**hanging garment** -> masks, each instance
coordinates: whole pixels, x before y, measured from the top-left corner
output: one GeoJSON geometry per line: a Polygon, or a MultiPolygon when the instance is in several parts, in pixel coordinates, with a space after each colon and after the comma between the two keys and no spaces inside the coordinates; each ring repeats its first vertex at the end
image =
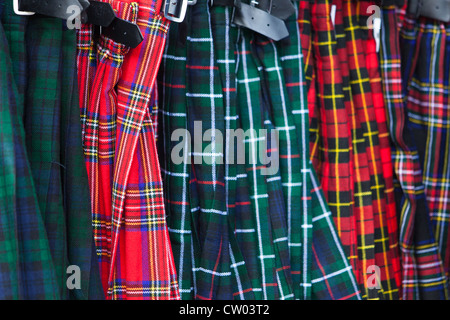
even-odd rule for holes
{"type": "Polygon", "coordinates": [[[239,28],[231,23],[233,8],[202,0],[189,7],[183,24],[171,24],[159,76],[160,102],[158,146],[164,180],[165,197],[169,228],[182,299],[360,299],[359,290],[351,267],[344,253],[319,183],[309,161],[308,116],[299,33],[297,22],[298,10],[286,22],[291,37],[277,42],[244,28],[239,28]],[[278,165],[267,160],[276,158],[278,165]],[[259,156],[261,150],[268,158],[259,156]],[[245,161],[237,156],[240,151],[245,161]]]}
{"type": "Polygon", "coordinates": [[[133,2],[111,0],[107,1],[116,12],[117,17],[138,24],[144,39],[140,45],[132,49],[101,34],[94,33],[94,26],[85,23],[78,33],[78,64],[84,151],[92,201],[92,220],[103,285],[107,299],[179,299],[179,295],[173,258],[167,230],[159,163],[156,152],[155,135],[152,120],[157,100],[151,97],[169,23],[160,15],[162,0],[133,2]]]}
{"type": "Polygon", "coordinates": [[[384,94],[386,103],[397,183],[396,188],[400,230],[400,246],[402,253],[403,268],[402,272],[403,284],[403,299],[448,299],[448,291],[446,260],[448,267],[447,251],[448,207],[446,203],[448,196],[444,182],[449,179],[448,161],[446,153],[450,142],[447,137],[447,130],[445,126],[449,113],[445,110],[448,105],[449,59],[449,25],[431,19],[417,18],[405,14],[407,3],[402,9],[393,6],[382,8],[382,20],[380,57],[384,94]]]}
{"type": "Polygon", "coordinates": [[[87,177],[83,162],[76,78],[75,31],[68,30],[60,19],[41,16],[19,16],[14,13],[11,1],[0,1],[0,9],[4,10],[1,16],[1,96],[2,164],[1,211],[2,221],[2,263],[0,297],[4,299],[103,299],[97,263],[93,254],[93,243],[87,177]],[[79,287],[69,288],[67,284],[69,266],[79,267],[79,287]]]}
{"type": "Polygon", "coordinates": [[[299,25],[302,31],[302,45],[305,62],[311,130],[310,138],[311,158],[318,173],[347,255],[353,267],[364,298],[371,299],[398,299],[400,287],[400,261],[398,252],[397,223],[393,190],[392,166],[383,100],[379,83],[378,63],[375,51],[375,42],[365,23],[368,18],[367,7],[373,3],[369,1],[335,1],[301,1],[299,25]],[[375,268],[379,268],[379,278],[376,285],[368,281],[375,268]],[[332,5],[335,5],[335,17],[330,17],[332,5]]]}

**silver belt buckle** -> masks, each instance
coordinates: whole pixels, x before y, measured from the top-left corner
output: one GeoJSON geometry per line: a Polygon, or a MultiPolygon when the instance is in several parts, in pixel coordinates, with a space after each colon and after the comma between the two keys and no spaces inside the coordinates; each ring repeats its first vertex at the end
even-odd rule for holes
{"type": "Polygon", "coordinates": [[[164,13],[165,18],[171,21],[181,23],[184,19],[186,14],[188,2],[188,0],[166,0],[165,2],[164,13]],[[181,6],[179,5],[181,2],[181,6]]]}
{"type": "Polygon", "coordinates": [[[19,8],[19,0],[13,0],[13,6],[14,12],[16,15],[20,15],[27,16],[34,15],[35,13],[36,12],[20,11],[19,8]]]}
{"type": "Polygon", "coordinates": [[[164,14],[165,18],[171,21],[180,23],[184,20],[186,13],[188,4],[189,5],[195,5],[197,2],[197,0],[166,0],[165,3],[164,10],[164,14]],[[181,7],[180,5],[181,2],[181,7]]]}

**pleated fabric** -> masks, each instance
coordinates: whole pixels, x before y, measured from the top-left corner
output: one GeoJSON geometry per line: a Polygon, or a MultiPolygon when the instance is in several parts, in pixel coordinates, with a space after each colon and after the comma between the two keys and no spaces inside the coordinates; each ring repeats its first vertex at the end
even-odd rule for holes
{"type": "Polygon", "coordinates": [[[98,267],[93,251],[93,242],[87,178],[82,151],[76,76],[75,31],[67,29],[62,20],[37,15],[30,17],[15,15],[11,2],[0,1],[0,8],[4,11],[1,15],[1,105],[1,159],[2,163],[1,204],[1,271],[0,298],[7,299],[103,299],[98,267]],[[76,267],[79,287],[70,289],[67,283],[71,265],[76,267]]]}
{"type": "Polygon", "coordinates": [[[159,76],[160,103],[158,144],[163,174],[170,237],[173,249],[182,299],[259,299],[264,300],[287,299],[360,299],[360,293],[352,268],[345,254],[320,184],[309,160],[309,121],[297,11],[286,21],[291,37],[276,42],[247,29],[234,26],[231,22],[232,8],[212,6],[205,0],[189,7],[185,22],[171,25],[159,76]]]}
{"type": "Polygon", "coordinates": [[[308,102],[310,113],[310,139],[311,159],[317,171],[347,256],[354,270],[364,299],[398,299],[401,285],[400,270],[400,256],[398,250],[397,219],[396,215],[393,182],[393,169],[378,64],[373,36],[367,25],[369,14],[366,9],[375,2],[367,1],[301,1],[301,14],[298,21],[302,34],[302,43],[308,92],[308,102]],[[368,283],[375,267],[379,269],[378,278],[374,283],[368,283]],[[330,17],[332,5],[335,9],[334,19],[330,17]]]}
{"type": "Polygon", "coordinates": [[[156,149],[155,128],[152,121],[156,110],[157,97],[152,97],[157,71],[159,66],[169,24],[161,14],[162,1],[143,1],[137,2],[109,0],[118,17],[137,24],[144,38],[140,45],[132,49],[116,42],[100,33],[90,24],[83,25],[78,34],[78,74],[80,86],[79,90],[84,152],[91,196],[92,223],[104,290],[107,299],[160,299],[164,300],[179,299],[179,294],[173,257],[167,229],[160,169],[156,149]]]}
{"type": "Polygon", "coordinates": [[[382,11],[382,19],[380,59],[384,98],[386,103],[396,181],[397,210],[399,214],[399,233],[402,262],[403,300],[426,299],[441,300],[448,298],[447,270],[444,264],[447,258],[446,235],[445,202],[447,197],[445,189],[446,165],[445,154],[447,147],[445,123],[448,114],[445,110],[447,104],[445,87],[449,79],[449,62],[445,55],[448,49],[449,29],[445,24],[425,18],[417,19],[405,14],[407,2],[403,8],[385,7],[382,11]]]}

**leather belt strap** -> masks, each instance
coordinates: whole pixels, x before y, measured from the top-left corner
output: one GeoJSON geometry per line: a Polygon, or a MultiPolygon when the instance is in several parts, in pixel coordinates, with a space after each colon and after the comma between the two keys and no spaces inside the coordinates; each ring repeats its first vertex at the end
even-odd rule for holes
{"type": "Polygon", "coordinates": [[[450,0],[408,0],[408,13],[412,15],[417,18],[420,17],[424,17],[444,22],[450,22],[450,0]]]}

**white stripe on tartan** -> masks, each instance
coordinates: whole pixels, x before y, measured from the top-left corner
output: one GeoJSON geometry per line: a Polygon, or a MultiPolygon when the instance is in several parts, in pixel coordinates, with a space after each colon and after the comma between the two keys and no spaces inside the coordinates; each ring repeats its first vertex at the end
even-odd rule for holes
{"type": "MultiPolygon", "coordinates": [[[[336,271],[340,273],[347,271],[350,278],[353,286],[353,288],[356,293],[359,300],[361,299],[358,287],[352,271],[352,267],[348,263],[347,257],[343,251],[339,236],[336,233],[334,222],[330,219],[330,215],[325,216],[329,229],[334,241],[337,248],[340,254],[341,258],[344,263],[346,267],[340,271],[336,271]]],[[[326,203],[324,203],[323,198],[318,196],[318,198],[322,211],[327,212],[328,210],[326,203]]],[[[318,189],[319,185],[311,171],[310,175],[313,189],[318,189]]]]}
{"type": "Polygon", "coordinates": [[[341,274],[345,272],[349,272],[352,270],[351,266],[350,266],[345,267],[345,268],[334,272],[326,275],[323,277],[318,278],[310,280],[312,284],[320,282],[333,277],[341,274]]]}
{"type": "MultiPolygon", "coordinates": [[[[262,239],[261,228],[260,216],[259,201],[254,201],[255,205],[256,223],[257,224],[258,246],[259,255],[264,255],[263,243],[262,239]]],[[[250,125],[250,129],[254,128],[253,122],[252,106],[254,105],[252,102],[252,98],[248,82],[244,82],[245,88],[245,92],[247,100],[247,106],[249,117],[250,125]]],[[[258,194],[256,163],[256,159],[255,148],[251,148],[252,151],[251,156],[253,161],[252,164],[253,168],[252,172],[253,178],[253,197],[257,198],[258,194]]],[[[261,274],[263,286],[263,299],[267,301],[267,292],[265,284],[266,284],[265,266],[264,263],[261,263],[261,274]]],[[[248,55],[244,54],[242,56],[242,65],[245,79],[249,79],[248,75],[247,56],[248,55]]],[[[241,52],[246,52],[247,50],[245,40],[241,33],[241,52]]],[[[254,138],[254,130],[250,130],[251,137],[254,138]]]]}
{"type": "Polygon", "coordinates": [[[226,277],[231,275],[231,272],[218,272],[201,267],[197,267],[199,268],[193,268],[193,270],[194,272],[199,271],[221,277],[226,277]]]}
{"type": "Polygon", "coordinates": [[[235,233],[252,233],[257,231],[254,229],[235,229],[235,233]]]}
{"type": "MultiPolygon", "coordinates": [[[[172,55],[167,54],[163,54],[163,58],[177,61],[186,61],[186,57],[181,57],[180,55],[180,57],[172,55]]],[[[166,47],[167,49],[167,46],[166,47]]]]}
{"type": "Polygon", "coordinates": [[[281,69],[282,69],[279,65],[279,58],[277,48],[274,42],[272,40],[271,44],[274,54],[274,63],[275,67],[271,68],[266,68],[265,71],[269,72],[273,71],[277,71],[278,86],[278,90],[280,95],[281,101],[282,112],[283,120],[284,125],[275,127],[278,131],[282,130],[285,131],[286,138],[287,160],[287,175],[288,181],[283,187],[287,189],[286,200],[286,205],[288,224],[288,236],[292,231],[290,228],[290,221],[292,221],[292,204],[293,190],[291,184],[293,183],[292,179],[293,175],[292,164],[292,150],[290,130],[295,130],[296,126],[289,126],[289,120],[288,115],[287,104],[285,94],[285,89],[281,73],[281,69]]]}
{"type": "Polygon", "coordinates": [[[214,98],[223,98],[223,95],[221,94],[216,94],[212,93],[208,94],[202,93],[192,93],[186,92],[186,96],[188,97],[199,98],[207,98],[212,100],[210,101],[214,101],[214,98]]]}

